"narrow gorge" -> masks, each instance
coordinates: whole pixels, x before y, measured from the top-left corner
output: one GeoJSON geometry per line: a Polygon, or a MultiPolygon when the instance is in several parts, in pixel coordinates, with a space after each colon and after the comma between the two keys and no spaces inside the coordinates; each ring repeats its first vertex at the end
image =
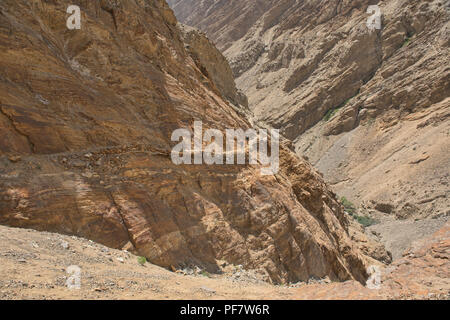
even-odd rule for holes
{"type": "MultiPolygon", "coordinates": [[[[255,299],[322,299],[337,298],[410,299],[449,299],[449,215],[450,79],[450,4],[444,0],[414,1],[381,1],[382,30],[369,30],[367,7],[376,1],[214,0],[1,0],[0,5],[0,223],[3,236],[0,245],[0,298],[68,297],[58,277],[71,260],[92,275],[78,294],[80,299],[125,297],[125,293],[140,298],[243,298],[242,287],[255,299]],[[201,122],[204,130],[279,129],[279,171],[265,176],[261,159],[255,164],[177,164],[173,162],[173,133],[181,128],[196,137],[194,124],[201,122]],[[29,268],[44,269],[52,286],[43,286],[39,276],[26,278],[34,288],[16,289],[29,268]],[[81,27],[73,30],[67,28],[68,6],[80,7],[81,27]],[[382,290],[369,289],[374,270],[382,270],[382,290]],[[236,274],[252,277],[236,288],[236,274]],[[117,284],[105,290],[104,277],[117,284]],[[136,283],[137,289],[127,289],[124,281],[136,283]],[[148,282],[149,278],[157,280],[157,291],[148,282]],[[181,281],[183,289],[174,289],[181,281]]],[[[225,157],[240,157],[234,147],[225,157]]]]}

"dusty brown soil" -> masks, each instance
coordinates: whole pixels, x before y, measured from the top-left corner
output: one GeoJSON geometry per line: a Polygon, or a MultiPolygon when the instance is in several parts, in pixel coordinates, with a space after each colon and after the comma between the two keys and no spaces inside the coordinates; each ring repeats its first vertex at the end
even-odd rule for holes
{"type": "Polygon", "coordinates": [[[276,286],[259,280],[251,274],[243,272],[237,267],[222,275],[211,275],[201,271],[196,275],[188,275],[172,272],[148,263],[140,265],[137,257],[127,252],[108,248],[85,239],[44,232],[0,226],[0,299],[259,299],[403,299],[449,299],[450,280],[449,275],[450,225],[436,234],[435,238],[421,243],[404,258],[395,262],[388,268],[383,270],[381,290],[371,290],[354,281],[349,281],[342,283],[331,283],[326,279],[287,286],[276,286]],[[81,268],[81,289],[67,289],[66,282],[68,275],[67,266],[76,265],[81,268]]]}
{"type": "Polygon", "coordinates": [[[408,249],[412,243],[420,239],[426,238],[428,237],[440,229],[449,219],[447,216],[443,218],[435,219],[428,219],[415,221],[411,220],[404,221],[390,220],[369,227],[366,232],[369,234],[375,235],[377,239],[385,244],[386,248],[391,253],[394,260],[402,257],[404,251],[408,249]]]}
{"type": "Polygon", "coordinates": [[[89,1],[80,3],[83,24],[81,30],[66,30],[68,1],[4,0],[0,2],[0,175],[0,224],[78,236],[119,249],[130,249],[158,266],[177,269],[195,265],[212,273],[220,270],[220,260],[257,271],[275,283],[284,283],[328,276],[333,280],[366,280],[365,258],[348,236],[348,222],[335,197],[315,170],[285,147],[280,148],[280,172],[275,176],[262,176],[259,166],[224,165],[175,165],[171,159],[171,150],[178,143],[170,140],[175,129],[193,130],[194,121],[202,121],[204,129],[246,129],[252,126],[222,95],[237,95],[229,66],[221,65],[227,62],[205,39],[190,31],[185,35],[191,45],[185,43],[175,17],[165,1],[89,1]],[[228,77],[212,77],[223,71],[229,73],[228,77]]]}

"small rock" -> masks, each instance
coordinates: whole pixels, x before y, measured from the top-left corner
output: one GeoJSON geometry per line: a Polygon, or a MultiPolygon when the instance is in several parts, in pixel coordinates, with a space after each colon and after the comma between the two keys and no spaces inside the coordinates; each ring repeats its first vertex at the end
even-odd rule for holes
{"type": "Polygon", "coordinates": [[[124,263],[124,259],[122,257],[119,257],[115,259],[121,263],[124,263]]]}
{"type": "Polygon", "coordinates": [[[208,294],[215,294],[216,292],[215,290],[208,288],[203,286],[203,287],[200,288],[202,291],[208,294]]]}
{"type": "Polygon", "coordinates": [[[10,156],[9,159],[11,162],[16,163],[20,161],[21,161],[21,156],[10,156]]]}
{"type": "Polygon", "coordinates": [[[182,270],[184,274],[189,275],[193,275],[194,273],[194,271],[193,270],[189,268],[186,268],[182,270]]]}
{"type": "Polygon", "coordinates": [[[90,172],[84,172],[86,173],[82,173],[81,175],[86,178],[88,178],[88,179],[93,177],[93,174],[90,172]]]}
{"type": "Polygon", "coordinates": [[[195,275],[203,273],[202,272],[202,270],[197,266],[195,266],[194,273],[195,275]]]}
{"type": "Polygon", "coordinates": [[[394,209],[395,209],[393,205],[388,203],[376,203],[375,208],[376,210],[381,212],[384,213],[389,214],[393,213],[394,209]]]}
{"type": "Polygon", "coordinates": [[[409,164],[413,165],[418,164],[425,161],[429,159],[430,157],[429,155],[425,155],[415,160],[410,162],[409,164]]]}
{"type": "Polygon", "coordinates": [[[40,96],[39,94],[35,96],[38,101],[45,105],[48,105],[49,103],[49,101],[41,96],[41,94],[40,96]]]}
{"type": "Polygon", "coordinates": [[[68,242],[64,241],[63,242],[62,240],[61,245],[62,248],[67,250],[67,248],[68,250],[70,246],[68,242]]]}
{"type": "Polygon", "coordinates": [[[85,167],[85,163],[83,161],[79,160],[76,160],[72,162],[73,167],[80,168],[81,168],[85,167]]]}

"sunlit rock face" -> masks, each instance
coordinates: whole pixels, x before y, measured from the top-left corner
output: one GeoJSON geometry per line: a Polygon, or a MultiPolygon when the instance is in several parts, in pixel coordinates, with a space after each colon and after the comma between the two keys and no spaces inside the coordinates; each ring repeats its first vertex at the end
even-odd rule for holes
{"type": "Polygon", "coordinates": [[[250,128],[250,123],[225,98],[218,85],[202,71],[202,61],[193,59],[186,49],[173,12],[164,1],[44,1],[4,0],[0,5],[0,224],[81,236],[117,248],[126,248],[147,257],[150,262],[173,269],[195,264],[211,272],[219,272],[223,262],[259,271],[267,280],[278,283],[328,277],[333,280],[355,279],[364,282],[367,277],[365,264],[367,260],[349,236],[348,221],[342,207],[317,172],[306,162],[297,158],[284,141],[280,151],[280,173],[263,177],[259,166],[243,165],[173,165],[170,156],[172,146],[171,135],[176,128],[192,128],[194,121],[201,120],[205,128],[250,128]],[[68,30],[66,26],[68,4],[78,4],[81,9],[81,30],[68,30]]]}
{"type": "Polygon", "coordinates": [[[450,159],[447,154],[450,147],[448,136],[450,105],[450,49],[450,4],[447,0],[339,1],[269,1],[202,1],[174,0],[169,2],[182,22],[200,28],[215,42],[230,62],[238,86],[247,96],[254,119],[280,129],[285,136],[294,141],[296,152],[310,160],[336,192],[377,215],[387,214],[396,219],[419,219],[448,216],[450,159]],[[368,23],[379,10],[380,29],[368,28],[368,23]],[[369,8],[378,4],[378,10],[369,8]]]}

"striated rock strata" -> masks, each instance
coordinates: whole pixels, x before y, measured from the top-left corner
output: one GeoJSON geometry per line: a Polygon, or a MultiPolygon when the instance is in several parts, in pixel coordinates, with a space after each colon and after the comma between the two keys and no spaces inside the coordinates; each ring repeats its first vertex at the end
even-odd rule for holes
{"type": "Polygon", "coordinates": [[[420,219],[430,217],[449,216],[449,182],[448,169],[450,90],[450,4],[447,0],[339,1],[297,1],[293,0],[229,1],[202,1],[196,6],[192,0],[171,0],[171,5],[182,22],[203,29],[229,59],[235,75],[237,86],[249,97],[249,106],[257,120],[281,129],[286,137],[295,140],[296,153],[307,157],[339,194],[343,195],[377,215],[382,214],[399,219],[420,219]],[[371,14],[367,13],[368,6],[379,4],[382,29],[370,31],[366,24],[371,14]]]}
{"type": "Polygon", "coordinates": [[[173,269],[195,264],[211,272],[219,272],[223,263],[239,265],[259,272],[271,281],[278,283],[327,277],[333,280],[355,279],[364,283],[366,276],[366,258],[350,238],[347,219],[342,207],[316,171],[304,161],[299,159],[285,145],[281,149],[281,170],[276,176],[261,176],[259,166],[175,166],[170,159],[171,133],[178,128],[192,128],[194,120],[202,120],[205,128],[247,128],[251,125],[226,100],[208,73],[202,72],[201,59],[196,60],[186,50],[175,18],[165,1],[132,0],[128,1],[53,1],[3,0],[0,6],[0,224],[80,236],[116,248],[125,248],[147,257],[151,263],[173,269]],[[66,25],[68,4],[80,5],[82,13],[82,30],[67,30],[66,25]]]}
{"type": "Polygon", "coordinates": [[[197,29],[184,25],[179,24],[182,31],[183,39],[186,45],[187,50],[205,76],[212,80],[222,94],[224,98],[228,100],[240,112],[245,116],[249,116],[248,103],[247,97],[239,90],[236,87],[233,73],[229,64],[226,59],[208,38],[204,33],[197,29]]]}

